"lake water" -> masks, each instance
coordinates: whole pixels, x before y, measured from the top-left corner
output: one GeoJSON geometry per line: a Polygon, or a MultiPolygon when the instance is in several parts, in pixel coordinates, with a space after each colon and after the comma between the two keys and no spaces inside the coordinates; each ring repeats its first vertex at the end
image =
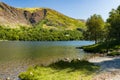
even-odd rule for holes
{"type": "Polygon", "coordinates": [[[68,58],[72,59],[79,58],[83,58],[88,55],[84,52],[84,51],[80,49],[76,49],[76,47],[81,47],[79,46],[94,44],[94,42],[90,41],[52,41],[42,41],[38,42],[32,41],[1,41],[0,44],[0,80],[2,79],[6,79],[4,78],[9,77],[13,79],[16,79],[18,74],[23,71],[24,71],[29,67],[35,65],[42,65],[40,64],[46,65],[61,59],[68,58]]]}

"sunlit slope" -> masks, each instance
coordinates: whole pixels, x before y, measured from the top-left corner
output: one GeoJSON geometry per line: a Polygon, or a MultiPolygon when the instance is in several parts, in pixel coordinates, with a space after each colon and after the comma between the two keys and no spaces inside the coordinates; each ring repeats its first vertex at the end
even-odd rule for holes
{"type": "Polygon", "coordinates": [[[57,29],[64,30],[62,29],[67,30],[71,30],[79,28],[81,29],[85,29],[85,22],[81,21],[80,20],[69,17],[61,13],[51,9],[47,8],[24,8],[24,10],[26,10],[32,13],[34,13],[38,11],[43,11],[44,9],[44,18],[37,23],[36,22],[35,26],[39,26],[47,29],[57,29]]]}
{"type": "Polygon", "coordinates": [[[81,30],[85,29],[85,23],[83,21],[69,17],[61,13],[51,9],[47,8],[16,8],[8,5],[2,2],[0,2],[0,25],[12,28],[16,28],[17,26],[17,28],[21,26],[28,27],[26,26],[35,27],[39,27],[47,29],[63,30],[72,30],[80,28],[78,29],[81,30]]]}
{"type": "Polygon", "coordinates": [[[60,13],[56,11],[51,9],[47,9],[47,14],[45,18],[47,20],[46,23],[43,27],[48,28],[46,27],[50,27],[49,26],[56,29],[57,27],[57,29],[61,29],[72,30],[78,28],[84,29],[85,27],[85,23],[76,19],[71,18],[60,13]]]}

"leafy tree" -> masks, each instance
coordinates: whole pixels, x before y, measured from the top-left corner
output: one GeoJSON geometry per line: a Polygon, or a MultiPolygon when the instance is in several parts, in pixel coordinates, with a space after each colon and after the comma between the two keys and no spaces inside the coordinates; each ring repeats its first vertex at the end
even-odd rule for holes
{"type": "Polygon", "coordinates": [[[101,39],[103,35],[102,35],[104,27],[104,22],[101,16],[99,15],[94,14],[94,15],[89,18],[88,19],[86,23],[87,29],[85,32],[86,37],[85,35],[86,38],[87,36],[87,39],[92,40],[94,40],[96,44],[100,39],[101,39]]]}
{"type": "Polygon", "coordinates": [[[120,40],[120,6],[115,10],[114,8],[110,13],[110,15],[108,19],[107,18],[107,22],[110,24],[109,31],[109,35],[112,40],[115,39],[120,40]]]}

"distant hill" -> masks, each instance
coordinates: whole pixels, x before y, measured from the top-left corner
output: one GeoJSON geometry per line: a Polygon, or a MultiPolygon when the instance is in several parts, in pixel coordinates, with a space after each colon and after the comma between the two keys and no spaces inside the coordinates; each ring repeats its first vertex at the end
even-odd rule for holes
{"type": "Polygon", "coordinates": [[[77,19],[79,20],[85,23],[86,23],[86,20],[84,19],[77,19]]]}
{"type": "Polygon", "coordinates": [[[46,29],[65,30],[72,30],[78,28],[85,29],[85,23],[83,21],[71,18],[60,13],[54,10],[46,8],[15,8],[8,5],[2,2],[0,2],[0,25],[12,28],[16,28],[21,26],[30,27],[41,27],[46,29]]]}

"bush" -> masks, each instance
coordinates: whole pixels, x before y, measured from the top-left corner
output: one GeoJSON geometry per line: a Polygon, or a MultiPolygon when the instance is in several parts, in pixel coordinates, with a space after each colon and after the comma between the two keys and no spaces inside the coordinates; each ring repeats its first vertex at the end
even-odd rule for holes
{"type": "MultiPolygon", "coordinates": [[[[45,29],[44,29],[40,27],[36,27],[30,28],[21,27],[20,29],[13,29],[0,27],[0,39],[5,40],[13,40],[28,41],[61,41],[74,40],[78,40],[83,39],[82,33],[80,31],[74,30],[61,30],[63,31],[55,30],[51,30],[53,31],[45,29]]],[[[45,20],[41,22],[39,26],[44,25],[42,24],[46,22],[45,20]]]]}

